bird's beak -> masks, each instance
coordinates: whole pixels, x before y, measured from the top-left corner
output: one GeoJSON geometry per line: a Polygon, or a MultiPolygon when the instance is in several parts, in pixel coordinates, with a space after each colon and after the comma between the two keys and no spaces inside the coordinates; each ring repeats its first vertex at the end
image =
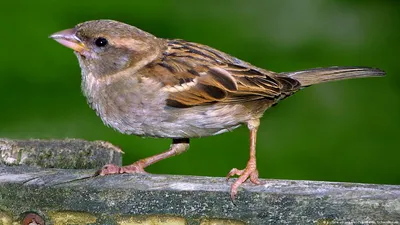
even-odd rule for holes
{"type": "Polygon", "coordinates": [[[85,45],[76,35],[76,29],[74,28],[70,29],[69,29],[57,32],[51,35],[50,38],[54,39],[55,40],[61,44],[67,47],[72,49],[77,52],[82,54],[86,51],[89,49],[85,46],[85,45]]]}

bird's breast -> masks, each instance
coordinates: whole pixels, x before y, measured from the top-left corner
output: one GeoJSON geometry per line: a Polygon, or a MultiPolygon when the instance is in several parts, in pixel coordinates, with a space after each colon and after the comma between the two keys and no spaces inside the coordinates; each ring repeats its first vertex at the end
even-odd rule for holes
{"type": "Polygon", "coordinates": [[[122,133],[149,136],[155,136],[151,128],[165,119],[164,106],[165,105],[166,93],[160,91],[160,84],[155,83],[145,79],[139,80],[134,76],[101,78],[99,79],[89,74],[84,80],[83,78],[82,88],[90,106],[93,108],[106,125],[115,129],[122,133]]]}

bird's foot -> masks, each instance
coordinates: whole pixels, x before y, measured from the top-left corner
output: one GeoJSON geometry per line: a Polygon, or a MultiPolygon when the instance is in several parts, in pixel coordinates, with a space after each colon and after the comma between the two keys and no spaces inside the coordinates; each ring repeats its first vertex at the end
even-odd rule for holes
{"type": "Polygon", "coordinates": [[[133,173],[148,173],[143,169],[148,166],[153,164],[164,159],[177,155],[185,151],[189,148],[189,139],[185,138],[183,139],[173,139],[173,143],[170,147],[170,149],[162,153],[149,157],[139,160],[130,165],[121,167],[113,164],[107,164],[101,169],[96,172],[94,176],[99,176],[97,175],[103,176],[112,174],[133,173]]]}
{"type": "Polygon", "coordinates": [[[99,170],[97,171],[95,175],[105,176],[106,175],[116,174],[131,173],[147,173],[144,169],[143,163],[140,161],[138,161],[130,165],[121,167],[113,164],[108,164],[104,166],[99,170]]]}
{"type": "Polygon", "coordinates": [[[263,184],[262,183],[257,176],[259,176],[258,171],[255,165],[255,162],[254,164],[249,162],[246,167],[245,169],[241,170],[234,168],[230,171],[226,177],[228,181],[230,179],[229,178],[236,175],[240,177],[232,184],[231,189],[231,198],[233,201],[236,197],[238,190],[237,192],[238,187],[248,179],[253,183],[257,185],[263,184]]]}

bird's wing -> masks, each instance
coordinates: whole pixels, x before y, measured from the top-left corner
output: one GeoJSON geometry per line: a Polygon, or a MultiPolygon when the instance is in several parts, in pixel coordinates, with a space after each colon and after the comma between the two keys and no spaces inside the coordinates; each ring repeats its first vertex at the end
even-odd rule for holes
{"type": "Polygon", "coordinates": [[[170,93],[166,104],[173,107],[189,107],[219,102],[243,102],[266,98],[278,100],[291,94],[299,89],[300,85],[297,80],[286,77],[279,77],[274,72],[263,70],[249,64],[210,47],[180,40],[168,40],[167,48],[163,53],[163,57],[155,61],[146,67],[152,71],[149,76],[163,84],[163,89],[170,93]]]}

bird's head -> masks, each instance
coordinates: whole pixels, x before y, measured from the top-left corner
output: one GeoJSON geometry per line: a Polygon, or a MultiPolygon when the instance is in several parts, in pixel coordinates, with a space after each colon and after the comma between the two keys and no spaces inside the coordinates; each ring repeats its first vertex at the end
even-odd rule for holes
{"type": "Polygon", "coordinates": [[[80,66],[84,72],[89,72],[97,76],[105,76],[109,74],[114,74],[118,72],[141,62],[153,54],[157,54],[160,50],[161,40],[150,34],[130,25],[112,20],[97,20],[86,22],[79,24],[73,28],[65,30],[55,33],[49,36],[61,44],[74,50],[79,60],[80,66]]]}

